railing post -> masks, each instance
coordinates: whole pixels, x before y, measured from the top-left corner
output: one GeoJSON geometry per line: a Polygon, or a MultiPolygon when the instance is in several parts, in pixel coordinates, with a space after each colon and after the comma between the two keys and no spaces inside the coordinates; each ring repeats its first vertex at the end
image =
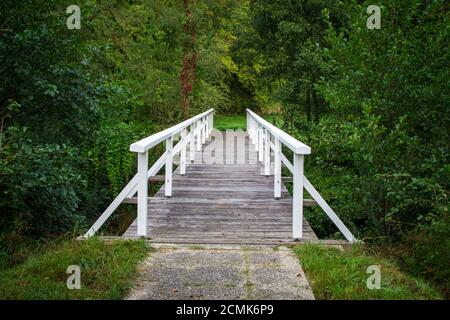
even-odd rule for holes
{"type": "Polygon", "coordinates": [[[138,153],[138,190],[137,223],[137,236],[147,236],[147,222],[148,200],[148,175],[147,177],[148,169],[148,152],[144,152],[142,153],[138,153]]]}
{"type": "Polygon", "coordinates": [[[253,118],[251,118],[251,124],[252,140],[255,144],[256,142],[255,137],[257,136],[256,129],[256,124],[253,118]]]}
{"type": "Polygon", "coordinates": [[[190,143],[189,147],[190,151],[190,158],[189,156],[190,162],[194,162],[195,154],[195,129],[194,125],[191,125],[190,128],[190,139],[189,143],[190,143]]]}
{"type": "Polygon", "coordinates": [[[251,141],[254,143],[254,133],[255,135],[254,128],[254,122],[249,113],[248,115],[249,119],[249,123],[250,129],[249,133],[251,141]]]}
{"type": "Polygon", "coordinates": [[[180,159],[180,173],[181,175],[185,175],[186,173],[186,149],[187,143],[186,139],[187,134],[186,129],[183,129],[181,133],[181,140],[182,146],[181,144],[180,159]]]}
{"type": "Polygon", "coordinates": [[[250,121],[248,112],[246,112],[246,130],[250,137],[251,134],[250,133],[250,121]]]}
{"type": "Polygon", "coordinates": [[[202,133],[201,124],[201,120],[198,120],[196,125],[197,139],[197,151],[201,151],[201,143],[202,139],[201,137],[202,133]]]}
{"type": "Polygon", "coordinates": [[[173,154],[172,155],[173,148],[173,136],[172,136],[166,139],[166,148],[167,156],[165,166],[165,196],[167,197],[171,197],[172,195],[172,174],[173,154]]]}
{"type": "Polygon", "coordinates": [[[255,135],[255,152],[259,153],[258,152],[259,148],[259,130],[258,125],[256,122],[254,127],[255,135]]]}
{"type": "Polygon", "coordinates": [[[201,120],[202,124],[202,128],[201,126],[202,130],[202,144],[205,144],[206,142],[206,132],[207,134],[206,125],[206,118],[204,118],[201,120]]]}
{"type": "Polygon", "coordinates": [[[293,216],[293,239],[301,239],[303,231],[303,191],[304,183],[303,179],[304,173],[304,154],[294,154],[294,161],[293,168],[294,166],[293,179],[293,216]]]}
{"type": "Polygon", "coordinates": [[[209,129],[208,136],[210,136],[212,132],[212,122],[213,112],[211,112],[208,116],[208,120],[209,122],[208,127],[209,129]]]}
{"type": "Polygon", "coordinates": [[[210,114],[210,133],[211,135],[213,128],[214,130],[213,124],[214,126],[214,112],[213,110],[210,114]]]}
{"type": "Polygon", "coordinates": [[[208,116],[207,118],[208,122],[208,138],[211,135],[212,131],[212,119],[213,113],[211,112],[208,116]]]}
{"type": "Polygon", "coordinates": [[[270,174],[270,165],[271,161],[270,152],[270,133],[266,128],[264,131],[264,175],[269,176],[270,174]]]}
{"type": "Polygon", "coordinates": [[[275,136],[274,142],[275,146],[274,157],[274,197],[277,199],[281,198],[281,152],[282,152],[281,148],[281,144],[279,140],[275,136]]]}
{"type": "Polygon", "coordinates": [[[258,141],[259,139],[258,146],[258,158],[259,162],[261,162],[263,161],[264,153],[264,145],[263,128],[258,128],[258,141]]]}

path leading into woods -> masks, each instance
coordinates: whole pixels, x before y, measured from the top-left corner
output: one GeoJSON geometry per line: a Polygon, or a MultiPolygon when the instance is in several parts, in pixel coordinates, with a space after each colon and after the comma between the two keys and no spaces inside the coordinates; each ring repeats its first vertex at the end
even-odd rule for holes
{"type": "MultiPolygon", "coordinates": [[[[172,197],[165,197],[165,185],[148,201],[147,233],[153,242],[162,243],[233,244],[272,244],[293,243],[292,234],[293,216],[292,212],[293,200],[285,185],[281,184],[281,199],[274,199],[274,175],[264,176],[263,167],[257,160],[257,154],[248,134],[242,131],[234,131],[230,133],[216,132],[206,140],[200,151],[195,151],[194,161],[186,165],[186,174],[181,176],[179,167],[173,172],[172,197]]],[[[302,241],[318,239],[307,220],[303,219],[303,232],[302,241]]],[[[137,220],[135,220],[124,234],[123,237],[134,237],[137,233],[137,220]]],[[[313,200],[304,200],[304,206],[316,205],[313,200]]],[[[137,199],[130,199],[135,203],[137,199]]]]}
{"type": "MultiPolygon", "coordinates": [[[[212,132],[207,124],[212,124],[213,111],[210,110],[185,122],[133,144],[129,149],[139,152],[140,169],[136,177],[140,182],[132,181],[120,194],[113,204],[126,203],[138,203],[138,218],[133,222],[122,236],[127,239],[143,235],[157,248],[139,268],[140,275],[127,299],[315,299],[312,290],[297,258],[287,246],[296,243],[293,238],[298,238],[300,242],[316,242],[318,238],[302,214],[302,207],[320,205],[350,241],[353,237],[311,184],[303,184],[306,179],[303,174],[303,155],[310,153],[310,148],[270,124],[249,110],[247,132],[242,131],[212,132]],[[165,183],[153,197],[147,197],[146,178],[156,174],[165,163],[166,168],[165,183]],[[166,153],[148,169],[147,158],[149,148],[166,140],[166,153]],[[293,173],[293,198],[289,193],[281,177],[281,162],[293,173]],[[293,165],[282,153],[281,144],[285,144],[295,153],[293,165]],[[314,199],[303,199],[303,185],[314,199]],[[173,147],[173,138],[179,133],[181,140],[173,147]],[[179,162],[179,166],[173,173],[172,160],[179,162]],[[137,198],[133,197],[137,188],[141,188],[137,198]],[[185,130],[186,126],[190,126],[189,136],[185,130]]],[[[93,226],[92,231],[98,230],[99,226],[93,226]]]]}
{"type": "Polygon", "coordinates": [[[310,300],[314,298],[311,288],[298,260],[291,250],[285,247],[259,246],[208,245],[200,246],[178,245],[164,244],[160,245],[153,245],[156,251],[152,252],[139,268],[139,275],[134,288],[130,292],[127,299],[137,300],[156,299],[216,300],[221,299],[227,300],[234,299],[269,299],[310,300]]]}
{"type": "MultiPolygon", "coordinates": [[[[194,162],[187,165],[185,176],[180,175],[178,168],[173,174],[173,196],[169,198],[164,197],[165,185],[148,202],[148,233],[155,249],[139,268],[139,276],[127,299],[184,299],[188,300],[219,299],[314,299],[314,295],[297,258],[290,249],[276,245],[292,243],[292,200],[286,188],[282,185],[282,198],[276,201],[273,196],[274,176],[264,176],[256,154],[247,134],[243,132],[234,132],[232,137],[213,137],[222,141],[224,146],[214,151],[215,158],[220,164],[210,165],[205,157],[212,138],[207,140],[201,151],[196,151],[194,162]]],[[[305,219],[303,225],[303,237],[307,240],[318,239],[305,219]]],[[[135,220],[123,237],[133,237],[136,233],[137,224],[135,220]]]]}
{"type": "MultiPolygon", "coordinates": [[[[200,152],[196,150],[194,161],[186,166],[186,175],[180,175],[179,168],[173,174],[173,193],[171,198],[165,197],[165,185],[148,201],[147,229],[152,245],[156,249],[140,267],[138,280],[126,299],[185,299],[190,300],[215,299],[314,299],[314,295],[297,258],[289,248],[277,245],[292,243],[292,199],[285,186],[281,185],[281,199],[274,199],[274,176],[264,176],[257,155],[247,133],[237,131],[228,136],[223,132],[207,139],[200,152]],[[219,164],[210,164],[209,149],[213,140],[223,141],[223,147],[214,148],[214,158],[219,164]]],[[[303,240],[318,240],[316,236],[306,220],[303,220],[303,240]]],[[[131,237],[136,236],[137,222],[136,220],[122,236],[131,237]]]]}

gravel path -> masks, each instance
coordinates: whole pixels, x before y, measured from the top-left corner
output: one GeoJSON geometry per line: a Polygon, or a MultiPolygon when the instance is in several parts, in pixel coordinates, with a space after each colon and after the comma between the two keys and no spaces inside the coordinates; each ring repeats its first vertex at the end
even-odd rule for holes
{"type": "Polygon", "coordinates": [[[213,246],[152,245],[155,249],[139,268],[140,275],[136,281],[135,286],[128,295],[127,299],[184,299],[192,300],[209,299],[288,299],[292,300],[303,299],[314,299],[314,295],[298,260],[289,248],[278,247],[213,246]]]}

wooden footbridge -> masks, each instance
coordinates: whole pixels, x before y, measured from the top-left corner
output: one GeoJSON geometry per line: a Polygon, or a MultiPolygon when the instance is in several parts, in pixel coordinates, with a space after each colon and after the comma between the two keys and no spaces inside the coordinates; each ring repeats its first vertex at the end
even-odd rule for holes
{"type": "Polygon", "coordinates": [[[169,243],[260,244],[280,244],[295,241],[314,241],[318,238],[303,216],[303,207],[317,205],[321,207],[349,242],[356,242],[355,238],[304,175],[304,156],[312,153],[310,148],[265,120],[250,110],[247,110],[247,131],[229,130],[225,132],[213,130],[214,109],[211,109],[177,125],[132,144],[129,150],[138,154],[138,172],[88,231],[85,238],[94,235],[122,202],[137,204],[137,218],[122,236],[127,237],[146,237],[155,242],[169,243]],[[148,182],[164,168],[164,186],[152,197],[148,197],[148,182]],[[149,169],[148,152],[159,143],[165,143],[166,151],[149,169]],[[283,182],[282,165],[291,170],[293,186],[291,196],[283,182]],[[282,145],[293,151],[293,163],[282,152],[282,145]],[[308,192],[312,199],[304,199],[304,189],[308,192]],[[174,171],[174,163],[178,165],[174,171]]]}

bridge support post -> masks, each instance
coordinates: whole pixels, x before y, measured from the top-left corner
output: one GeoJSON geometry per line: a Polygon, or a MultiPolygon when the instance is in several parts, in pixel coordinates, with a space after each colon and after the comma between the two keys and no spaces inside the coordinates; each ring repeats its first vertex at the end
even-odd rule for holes
{"type": "Polygon", "coordinates": [[[191,125],[190,128],[190,142],[189,140],[190,145],[189,150],[190,148],[190,161],[191,163],[194,162],[195,154],[195,129],[194,125],[191,125]]]}
{"type": "Polygon", "coordinates": [[[247,125],[247,129],[249,136],[249,141],[252,142],[253,142],[253,124],[251,119],[248,113],[247,114],[248,123],[247,125]]]}
{"type": "Polygon", "coordinates": [[[256,126],[255,122],[252,118],[251,121],[251,136],[252,142],[256,144],[257,142],[257,140],[256,137],[257,139],[256,126]]]}
{"type": "Polygon", "coordinates": [[[180,173],[181,175],[185,175],[186,173],[186,158],[187,134],[186,129],[183,129],[181,133],[181,138],[182,144],[180,154],[180,173]]]}
{"type": "Polygon", "coordinates": [[[254,127],[253,131],[254,129],[254,136],[255,142],[254,140],[255,147],[255,151],[258,152],[259,146],[259,129],[257,124],[255,123],[254,127]]]}
{"type": "Polygon", "coordinates": [[[202,120],[202,144],[205,144],[206,140],[206,122],[204,117],[202,120]]]}
{"type": "Polygon", "coordinates": [[[212,115],[208,115],[207,119],[206,119],[208,124],[207,137],[208,138],[211,134],[212,130],[211,125],[212,115]]]}
{"type": "Polygon", "coordinates": [[[148,200],[148,178],[147,174],[148,168],[148,152],[144,152],[142,153],[138,153],[138,190],[137,223],[137,236],[147,236],[147,222],[148,200]]]}
{"type": "Polygon", "coordinates": [[[167,156],[165,166],[165,196],[167,197],[171,197],[172,195],[172,181],[173,159],[173,138],[172,136],[166,139],[166,148],[167,156]]]}
{"type": "Polygon", "coordinates": [[[246,113],[246,126],[247,132],[251,138],[251,131],[250,122],[250,118],[248,113],[246,113]]]}
{"type": "Polygon", "coordinates": [[[282,152],[281,148],[281,144],[279,140],[275,136],[274,142],[275,146],[274,155],[274,197],[277,199],[281,198],[281,152],[282,152]]]}
{"type": "Polygon", "coordinates": [[[259,162],[263,162],[264,152],[264,144],[263,130],[262,128],[258,128],[258,158],[259,162]]]}
{"type": "Polygon", "coordinates": [[[200,119],[197,123],[196,127],[197,137],[197,151],[201,151],[201,147],[202,137],[201,139],[202,134],[201,121],[200,119]]]}
{"type": "Polygon", "coordinates": [[[293,175],[293,221],[293,239],[301,239],[303,231],[303,198],[304,178],[303,180],[304,172],[304,154],[294,154],[293,175]]]}
{"type": "Polygon", "coordinates": [[[270,166],[271,162],[270,149],[270,133],[266,128],[264,131],[264,174],[265,176],[269,176],[270,174],[270,166]]]}
{"type": "Polygon", "coordinates": [[[211,134],[213,129],[215,128],[213,128],[214,120],[214,113],[213,111],[210,115],[210,134],[211,134]]]}

